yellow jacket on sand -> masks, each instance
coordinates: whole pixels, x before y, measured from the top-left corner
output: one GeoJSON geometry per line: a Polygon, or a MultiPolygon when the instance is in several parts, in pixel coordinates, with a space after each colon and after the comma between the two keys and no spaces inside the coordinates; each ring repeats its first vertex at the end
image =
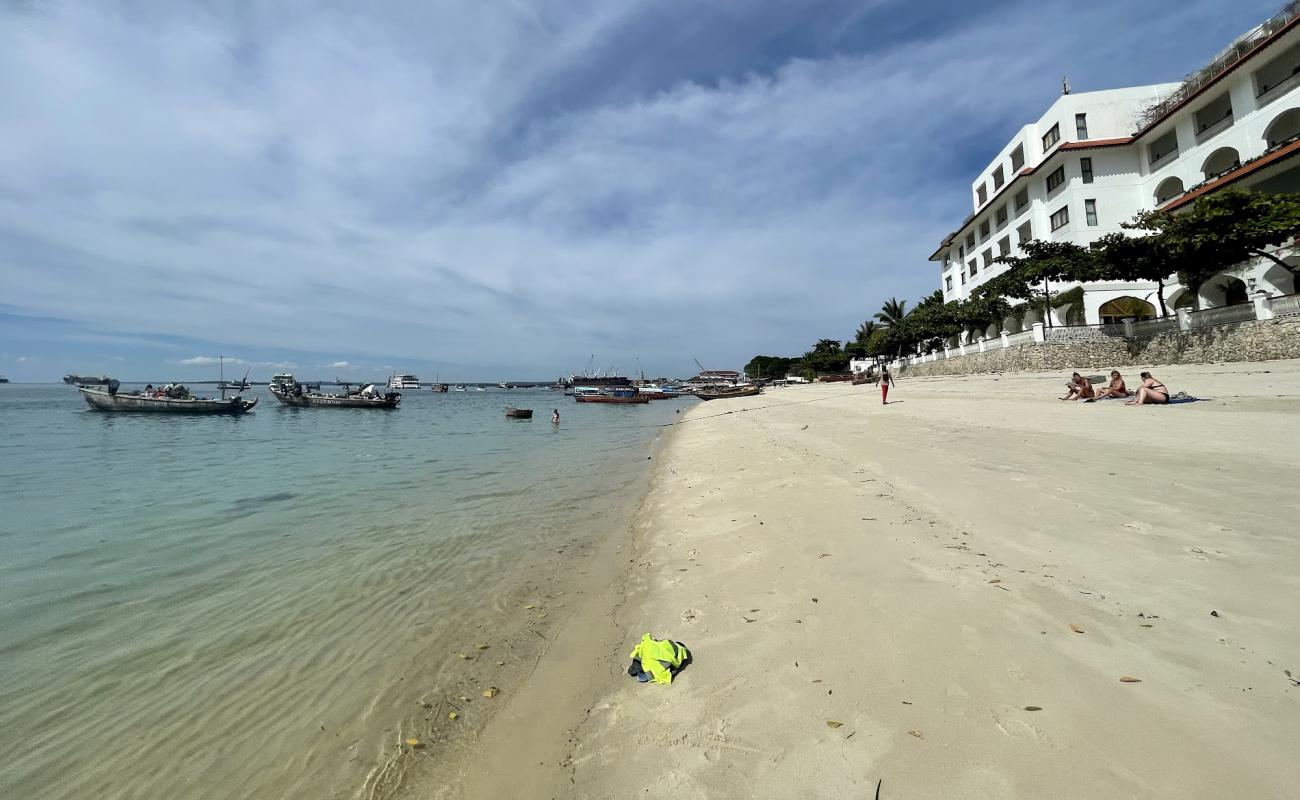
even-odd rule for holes
{"type": "Polygon", "coordinates": [[[669,640],[655,640],[646,632],[629,657],[640,660],[642,670],[650,673],[656,683],[671,684],[673,675],[671,668],[680,668],[689,654],[685,647],[669,640]]]}

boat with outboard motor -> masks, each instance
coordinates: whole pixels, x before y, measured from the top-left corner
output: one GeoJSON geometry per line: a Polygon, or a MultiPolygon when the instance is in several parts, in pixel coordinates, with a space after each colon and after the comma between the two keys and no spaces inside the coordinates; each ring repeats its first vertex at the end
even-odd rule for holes
{"type": "Polygon", "coordinates": [[[311,391],[302,384],[293,379],[293,375],[275,377],[282,378],[288,377],[288,381],[276,381],[269,387],[272,394],[285,406],[304,408],[397,408],[401,399],[401,393],[392,391],[381,394],[373,384],[367,384],[359,390],[347,390],[342,394],[333,394],[311,391]]]}
{"type": "Polygon", "coordinates": [[[632,404],[647,404],[652,400],[649,396],[638,394],[632,387],[614,388],[603,390],[592,387],[575,387],[574,400],[579,403],[632,404]]]}
{"type": "Polygon", "coordinates": [[[110,378],[103,390],[79,385],[78,390],[92,410],[111,412],[145,412],[183,414],[244,414],[257,405],[258,397],[247,400],[238,394],[230,398],[203,398],[193,396],[185,386],[176,384],[166,386],[153,393],[138,391],[120,393],[120,382],[110,378]]]}

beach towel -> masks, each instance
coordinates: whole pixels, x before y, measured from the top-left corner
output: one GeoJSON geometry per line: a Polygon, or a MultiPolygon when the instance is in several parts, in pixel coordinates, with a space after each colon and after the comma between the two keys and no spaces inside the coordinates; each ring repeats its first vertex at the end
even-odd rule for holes
{"type": "Polygon", "coordinates": [[[1185,392],[1181,391],[1171,397],[1168,402],[1169,405],[1196,402],[1197,402],[1203,399],[1190,395],[1185,392]]]}

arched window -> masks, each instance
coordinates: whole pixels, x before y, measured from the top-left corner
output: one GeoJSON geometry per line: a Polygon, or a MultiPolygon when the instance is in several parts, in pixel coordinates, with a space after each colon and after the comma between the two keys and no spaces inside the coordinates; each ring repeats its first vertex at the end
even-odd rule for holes
{"type": "Polygon", "coordinates": [[[1183,194],[1185,190],[1182,180],[1177,177],[1169,177],[1160,183],[1156,190],[1156,205],[1159,206],[1164,204],[1183,194]]]}
{"type": "Polygon", "coordinates": [[[1243,304],[1249,302],[1246,284],[1240,279],[1234,276],[1224,275],[1219,275],[1206,282],[1200,289],[1200,294],[1210,308],[1243,304]]]}
{"type": "Polygon", "coordinates": [[[1268,149],[1272,149],[1287,143],[1300,136],[1300,108],[1291,108],[1276,116],[1266,129],[1264,135],[1265,142],[1268,149]]]}
{"type": "Polygon", "coordinates": [[[1102,324],[1115,324],[1120,323],[1125,319],[1143,320],[1148,319],[1154,319],[1157,315],[1155,307],[1146,301],[1130,296],[1122,296],[1109,301],[1101,306],[1099,310],[1099,316],[1102,324]]]}
{"type": "Polygon", "coordinates": [[[1240,166],[1240,158],[1237,151],[1230,147],[1224,147],[1213,152],[1206,160],[1202,166],[1202,170],[1205,180],[1211,180],[1227,172],[1240,166]]]}

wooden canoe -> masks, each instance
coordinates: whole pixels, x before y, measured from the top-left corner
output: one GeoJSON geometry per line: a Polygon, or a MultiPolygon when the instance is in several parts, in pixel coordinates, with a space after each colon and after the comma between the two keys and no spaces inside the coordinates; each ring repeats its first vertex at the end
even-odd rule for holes
{"type": "Polygon", "coordinates": [[[400,404],[401,393],[391,392],[384,396],[368,397],[360,395],[346,395],[311,393],[298,394],[284,391],[271,387],[270,392],[285,406],[307,408],[371,408],[394,409],[400,404]]]}

